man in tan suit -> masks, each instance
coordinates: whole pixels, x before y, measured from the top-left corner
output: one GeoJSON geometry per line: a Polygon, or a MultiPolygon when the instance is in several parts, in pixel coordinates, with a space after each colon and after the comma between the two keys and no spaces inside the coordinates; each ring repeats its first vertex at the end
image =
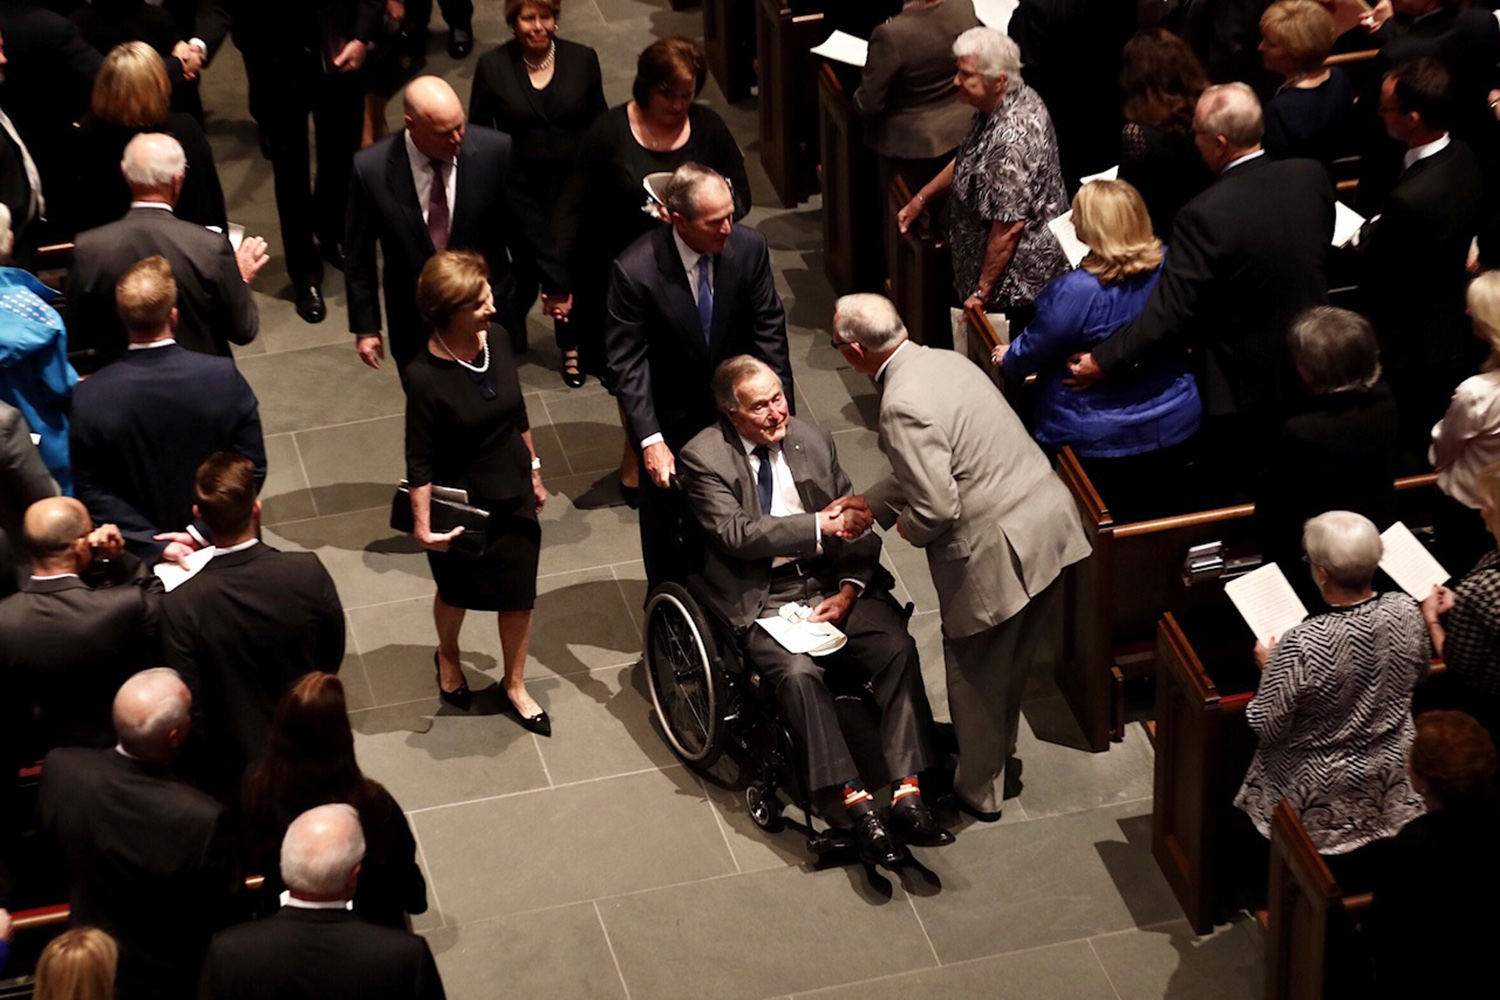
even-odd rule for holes
{"type": "MultiPolygon", "coordinates": [[[[873,377],[882,388],[878,440],[895,473],[864,494],[877,521],[888,530],[893,523],[907,540],[926,551],[941,610],[950,713],[960,749],[954,787],[961,809],[985,821],[999,820],[1009,762],[1014,754],[1024,680],[1046,632],[1062,569],[1091,554],[1073,498],[985,373],[961,355],[910,343],[903,323],[888,299],[871,293],[840,297],[834,319],[834,344],[855,369],[873,377]]],[[[1019,784],[1019,766],[1011,766],[1013,784],[1019,784]]]]}

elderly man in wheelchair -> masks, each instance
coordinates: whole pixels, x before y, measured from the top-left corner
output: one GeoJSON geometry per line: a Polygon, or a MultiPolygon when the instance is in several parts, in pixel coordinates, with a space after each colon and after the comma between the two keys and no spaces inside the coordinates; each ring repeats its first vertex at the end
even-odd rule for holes
{"type": "MultiPolygon", "coordinates": [[[[791,416],[776,372],[752,357],[740,356],[721,363],[711,385],[724,420],[695,436],[677,460],[689,506],[705,537],[703,571],[689,590],[668,595],[675,604],[700,603],[733,637],[761,680],[772,686],[779,712],[801,761],[811,802],[833,827],[849,827],[862,862],[889,866],[903,859],[902,844],[933,847],[953,842],[953,836],[934,821],[921,796],[917,775],[932,764],[930,709],[923,689],[917,648],[880,578],[890,579],[879,566],[880,538],[868,530],[873,519],[862,501],[850,501],[851,483],[840,467],[830,434],[808,421],[791,416]],[[879,714],[879,744],[892,785],[892,805],[884,821],[846,743],[825,672],[830,680],[841,674],[869,687],[879,714]],[[758,622],[798,603],[809,610],[807,623],[832,622],[847,638],[842,647],[820,656],[792,652],[758,622]]],[[[709,688],[699,707],[711,715],[727,714],[721,695],[725,675],[716,669],[693,681],[694,696],[709,688]]],[[[707,719],[706,737],[723,741],[717,719],[707,719]]],[[[660,666],[651,665],[654,697],[664,683],[660,666]]],[[[662,719],[674,743],[671,719],[662,719]]]]}

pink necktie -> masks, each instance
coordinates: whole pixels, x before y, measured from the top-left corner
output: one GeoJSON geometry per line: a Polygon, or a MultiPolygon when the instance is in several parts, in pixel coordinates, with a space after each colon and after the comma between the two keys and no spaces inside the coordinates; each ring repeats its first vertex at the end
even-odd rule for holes
{"type": "Polygon", "coordinates": [[[448,244],[450,227],[450,208],[448,203],[444,173],[445,163],[434,158],[430,163],[433,171],[433,178],[430,193],[427,227],[435,252],[440,253],[446,250],[448,244]]]}

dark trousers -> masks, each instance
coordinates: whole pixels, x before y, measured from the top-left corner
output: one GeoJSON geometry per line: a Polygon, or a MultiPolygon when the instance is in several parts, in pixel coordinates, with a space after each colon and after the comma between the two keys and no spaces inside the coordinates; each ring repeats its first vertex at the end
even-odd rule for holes
{"type": "MultiPolygon", "coordinates": [[[[472,0],[438,0],[438,4],[446,24],[451,28],[470,28],[474,9],[472,0]]],[[[415,0],[408,8],[408,19],[420,28],[425,29],[430,20],[433,0],[415,0]]]]}
{"type": "MultiPolygon", "coordinates": [[[[891,778],[896,779],[927,769],[933,759],[928,734],[931,716],[922,682],[917,648],[896,610],[884,598],[862,596],[855,601],[846,619],[838,624],[849,640],[838,652],[819,657],[788,652],[762,628],[753,625],[747,636],[747,653],[758,671],[773,685],[780,710],[805,760],[809,791],[841,786],[860,777],[840,728],[832,695],[825,682],[825,672],[848,671],[868,679],[880,712],[880,742],[891,778]]],[[[837,579],[787,575],[774,578],[764,613],[768,617],[785,604],[800,601],[812,608],[838,589],[837,579]]]]}
{"type": "Polygon", "coordinates": [[[664,582],[686,583],[687,573],[698,568],[689,562],[685,551],[684,532],[690,515],[681,492],[656,488],[642,461],[640,476],[638,517],[642,554],[649,592],[664,582]]]}

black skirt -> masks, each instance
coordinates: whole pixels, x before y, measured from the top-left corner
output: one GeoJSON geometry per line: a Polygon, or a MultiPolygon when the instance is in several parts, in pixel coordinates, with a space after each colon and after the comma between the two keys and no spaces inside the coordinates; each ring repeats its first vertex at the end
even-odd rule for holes
{"type": "Polygon", "coordinates": [[[535,603],[540,544],[540,529],[533,496],[527,496],[499,501],[472,499],[471,503],[490,512],[485,552],[480,557],[451,552],[427,551],[427,558],[441,600],[452,607],[484,611],[531,611],[535,603]]]}

